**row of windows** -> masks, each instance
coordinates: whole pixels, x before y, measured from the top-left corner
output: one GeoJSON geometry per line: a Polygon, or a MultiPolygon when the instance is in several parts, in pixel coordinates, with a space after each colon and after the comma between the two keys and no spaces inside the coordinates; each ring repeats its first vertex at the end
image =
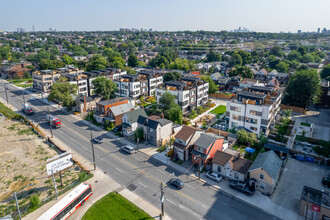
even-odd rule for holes
{"type": "Polygon", "coordinates": [[[56,216],[55,215],[54,220],[60,220],[71,210],[85,199],[91,192],[91,188],[89,188],[75,200],[69,205],[61,212],[56,216]]]}

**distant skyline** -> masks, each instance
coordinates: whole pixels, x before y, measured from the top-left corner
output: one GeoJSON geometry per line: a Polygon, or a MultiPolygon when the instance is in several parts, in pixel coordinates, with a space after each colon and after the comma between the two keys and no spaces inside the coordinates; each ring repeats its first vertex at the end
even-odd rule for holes
{"type": "Polygon", "coordinates": [[[34,0],[30,1],[22,0],[1,1],[2,9],[0,15],[0,30],[7,31],[15,31],[19,28],[23,28],[27,31],[32,31],[34,25],[35,31],[45,31],[51,28],[60,31],[110,31],[122,28],[152,29],[159,31],[175,31],[192,30],[218,31],[225,30],[229,31],[241,27],[245,27],[250,30],[260,32],[297,32],[297,30],[316,32],[318,28],[325,28],[330,29],[330,14],[328,10],[330,6],[330,1],[326,0],[212,0],[199,1],[195,0],[142,0],[138,1],[134,0],[119,1],[99,0],[92,1],[88,0],[58,0],[54,1],[34,0]]]}

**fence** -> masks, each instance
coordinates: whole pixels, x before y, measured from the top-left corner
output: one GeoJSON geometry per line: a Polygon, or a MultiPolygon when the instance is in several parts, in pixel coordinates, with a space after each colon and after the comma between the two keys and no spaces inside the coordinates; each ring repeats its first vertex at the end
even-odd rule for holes
{"type": "Polygon", "coordinates": [[[229,99],[233,96],[233,94],[229,95],[227,95],[223,93],[211,93],[213,94],[209,94],[209,97],[215,98],[228,100],[229,99]]]}
{"type": "Polygon", "coordinates": [[[306,110],[304,108],[300,107],[292,106],[281,104],[280,106],[281,110],[291,110],[293,112],[302,114],[306,114],[306,110]]]}

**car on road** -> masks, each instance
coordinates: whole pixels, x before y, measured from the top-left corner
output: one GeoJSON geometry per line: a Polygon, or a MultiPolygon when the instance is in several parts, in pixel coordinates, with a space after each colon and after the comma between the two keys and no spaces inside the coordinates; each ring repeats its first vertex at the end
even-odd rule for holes
{"type": "Polygon", "coordinates": [[[169,180],[168,183],[168,184],[173,186],[177,188],[178,189],[182,189],[184,186],[184,182],[177,178],[173,178],[169,180]]]}
{"type": "Polygon", "coordinates": [[[116,133],[117,132],[121,131],[122,129],[122,125],[119,125],[115,127],[112,131],[116,133]]]}
{"type": "Polygon", "coordinates": [[[231,180],[229,184],[231,189],[236,189],[236,190],[246,194],[246,195],[251,196],[254,194],[255,190],[255,189],[251,187],[245,182],[240,181],[236,180],[231,180]]]}
{"type": "Polygon", "coordinates": [[[223,177],[218,173],[213,171],[209,171],[206,173],[206,177],[208,177],[208,178],[213,180],[217,182],[221,182],[223,179],[223,177]]]}
{"type": "Polygon", "coordinates": [[[94,143],[101,144],[103,142],[103,138],[94,138],[93,141],[94,143]]]}
{"type": "Polygon", "coordinates": [[[38,100],[36,97],[33,97],[29,98],[29,101],[33,101],[38,100]]]}
{"type": "Polygon", "coordinates": [[[134,147],[133,147],[129,145],[126,145],[122,147],[121,146],[121,150],[125,152],[130,154],[134,151],[134,147]]]}
{"type": "Polygon", "coordinates": [[[325,187],[330,188],[330,177],[323,177],[322,179],[322,183],[325,187]]]}

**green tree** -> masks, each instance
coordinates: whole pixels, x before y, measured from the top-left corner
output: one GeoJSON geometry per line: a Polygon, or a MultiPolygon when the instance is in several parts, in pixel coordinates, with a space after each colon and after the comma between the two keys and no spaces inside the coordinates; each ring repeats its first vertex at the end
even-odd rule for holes
{"type": "Polygon", "coordinates": [[[49,93],[48,99],[52,101],[57,101],[64,104],[62,105],[68,109],[68,112],[73,107],[75,102],[74,101],[72,97],[72,95],[77,94],[77,89],[78,89],[77,85],[73,84],[71,84],[68,82],[56,82],[53,86],[52,84],[50,95],[49,93]]]}
{"type": "Polygon", "coordinates": [[[37,196],[39,195],[34,195],[30,197],[29,210],[32,211],[37,209],[41,203],[41,201],[39,197],[37,196]]]}
{"type": "Polygon", "coordinates": [[[63,62],[68,65],[72,64],[74,61],[71,57],[66,54],[64,54],[61,59],[62,59],[63,62]]]}
{"type": "Polygon", "coordinates": [[[108,61],[101,55],[96,55],[92,57],[88,62],[87,67],[87,71],[96,70],[105,69],[108,65],[108,61]]]}
{"type": "Polygon", "coordinates": [[[278,72],[287,73],[289,72],[289,69],[290,65],[283,61],[279,62],[276,66],[276,69],[278,72]]]}
{"type": "Polygon", "coordinates": [[[242,58],[239,54],[235,52],[231,57],[229,64],[231,66],[237,66],[235,65],[241,66],[243,62],[242,58]]]}
{"type": "Polygon", "coordinates": [[[168,68],[171,69],[187,71],[195,70],[196,68],[196,67],[193,61],[188,61],[187,59],[183,59],[177,58],[172,62],[170,63],[168,68]]]}
{"type": "Polygon", "coordinates": [[[138,56],[136,56],[133,54],[131,54],[128,59],[128,66],[133,67],[135,67],[139,65],[139,61],[137,57],[138,56]]]}
{"type": "Polygon", "coordinates": [[[28,65],[24,68],[27,68],[31,71],[35,71],[35,66],[32,65],[28,65]]]}
{"type": "Polygon", "coordinates": [[[139,143],[144,140],[144,130],[141,128],[137,128],[137,129],[134,134],[135,142],[138,142],[138,137],[139,139],[139,143]]]}
{"type": "Polygon", "coordinates": [[[303,55],[307,54],[307,50],[306,47],[302,46],[300,46],[297,51],[302,55],[300,56],[305,56],[303,55]]]}
{"type": "Polygon", "coordinates": [[[170,109],[172,107],[170,106],[175,106],[175,96],[169,93],[170,92],[165,92],[165,94],[164,92],[159,100],[159,104],[161,109],[165,110],[165,111],[170,109]]]}
{"type": "Polygon", "coordinates": [[[214,81],[209,77],[211,76],[206,75],[202,75],[201,78],[202,80],[209,83],[209,89],[208,93],[211,94],[216,92],[217,90],[218,92],[218,88],[214,81]]]}
{"type": "Polygon", "coordinates": [[[182,125],[183,118],[182,111],[179,105],[175,104],[177,105],[174,105],[174,106],[170,108],[169,112],[169,116],[168,117],[170,121],[171,119],[171,121],[180,125],[182,125]]]}
{"type": "Polygon", "coordinates": [[[163,78],[164,78],[164,82],[172,81],[176,81],[180,79],[181,78],[181,74],[177,72],[173,71],[174,72],[169,72],[165,73],[165,74],[163,78]]]}
{"type": "Polygon", "coordinates": [[[282,48],[279,46],[273,46],[270,51],[269,54],[272,55],[276,56],[277,57],[282,57],[283,55],[282,48]]]}
{"type": "Polygon", "coordinates": [[[242,65],[251,64],[253,61],[251,54],[251,53],[241,50],[237,52],[239,53],[238,54],[241,56],[242,60],[242,65]]]}
{"type": "Polygon", "coordinates": [[[321,93],[320,80],[317,71],[313,69],[309,70],[298,71],[297,73],[290,77],[288,84],[286,88],[283,103],[285,104],[307,108],[310,104],[319,102],[318,101],[319,96],[321,93]]]}
{"type": "Polygon", "coordinates": [[[298,51],[294,50],[292,50],[288,55],[288,59],[291,61],[299,61],[297,62],[301,61],[302,57],[302,56],[298,51]]]}
{"type": "Polygon", "coordinates": [[[251,69],[245,66],[241,66],[241,67],[236,68],[232,70],[229,72],[229,76],[240,76],[246,78],[253,78],[253,73],[251,69]]]}
{"type": "Polygon", "coordinates": [[[290,65],[291,68],[295,70],[299,68],[301,64],[299,64],[301,63],[295,60],[293,60],[290,65]]]}
{"type": "Polygon", "coordinates": [[[215,72],[215,68],[212,66],[211,66],[208,71],[210,74],[215,72]]]}
{"type": "Polygon", "coordinates": [[[310,54],[305,54],[302,58],[302,62],[305,63],[311,63],[315,61],[314,56],[310,54]]]}
{"type": "Polygon", "coordinates": [[[52,70],[56,70],[58,68],[64,67],[65,65],[62,61],[58,60],[52,60],[46,59],[42,59],[39,64],[39,69],[42,70],[48,70],[48,69],[52,70]]]}
{"type": "Polygon", "coordinates": [[[329,64],[325,66],[322,70],[320,74],[321,78],[326,79],[330,81],[330,64],[329,64]]]}
{"type": "Polygon", "coordinates": [[[219,54],[215,52],[211,49],[210,50],[208,54],[207,53],[206,61],[209,62],[220,61],[221,57],[220,54],[219,54]]]}
{"type": "Polygon", "coordinates": [[[103,100],[105,100],[116,97],[115,96],[115,93],[117,89],[117,84],[112,81],[112,80],[104,78],[105,77],[98,77],[92,81],[92,85],[93,83],[95,93],[101,95],[103,100]]]}
{"type": "Polygon", "coordinates": [[[236,136],[237,134],[237,139],[238,143],[245,144],[250,144],[252,145],[253,143],[257,138],[256,134],[251,132],[247,132],[246,130],[242,129],[241,129],[237,131],[236,136]]]}

